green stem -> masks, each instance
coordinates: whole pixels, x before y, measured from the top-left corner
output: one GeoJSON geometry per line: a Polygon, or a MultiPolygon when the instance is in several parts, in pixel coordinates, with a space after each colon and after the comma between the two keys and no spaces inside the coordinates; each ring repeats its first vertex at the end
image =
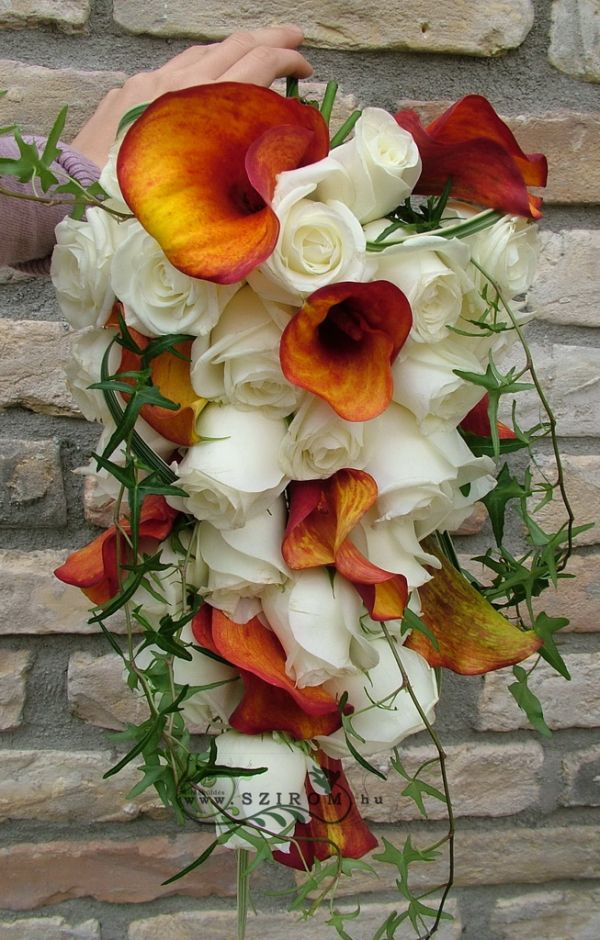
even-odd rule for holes
{"type": "MultiPolygon", "coordinates": [[[[493,225],[503,217],[501,213],[488,209],[466,220],[461,220],[460,222],[423,233],[429,236],[433,235],[446,238],[464,238],[486,229],[493,225]]],[[[395,240],[385,242],[371,241],[367,242],[367,251],[380,252],[391,246],[402,244],[411,238],[418,237],[412,232],[395,240]]]]}
{"type": "Polygon", "coordinates": [[[338,88],[338,84],[334,81],[328,81],[320,110],[323,117],[327,124],[329,124],[334,103],[338,88]]]}
{"type": "Polygon", "coordinates": [[[249,897],[249,851],[245,849],[237,849],[237,940],[245,940],[249,897]]]}
{"type": "Polygon", "coordinates": [[[355,110],[346,120],[332,138],[330,144],[331,150],[342,144],[346,139],[362,114],[362,110],[355,110]]]}

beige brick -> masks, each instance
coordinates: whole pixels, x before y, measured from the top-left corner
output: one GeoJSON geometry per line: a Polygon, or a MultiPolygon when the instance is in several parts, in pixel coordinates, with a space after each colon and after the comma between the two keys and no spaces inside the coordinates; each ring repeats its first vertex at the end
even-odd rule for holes
{"type": "Polygon", "coordinates": [[[597,632],[600,628],[600,554],[594,553],[583,556],[574,555],[569,559],[567,571],[575,577],[560,580],[556,591],[549,587],[536,602],[537,610],[543,610],[550,616],[567,616],[570,620],[569,625],[563,629],[567,632],[597,632]]]}
{"type": "Polygon", "coordinates": [[[86,521],[92,525],[107,528],[114,523],[115,499],[108,496],[99,488],[96,476],[85,476],[84,481],[83,502],[86,521]]]}
{"type": "Polygon", "coordinates": [[[560,800],[562,805],[573,806],[600,806],[600,745],[573,752],[564,757],[562,763],[563,776],[565,784],[560,800]]]}
{"type": "MultiPolygon", "coordinates": [[[[185,911],[172,914],[166,914],[134,921],[130,924],[128,940],[196,940],[201,936],[216,940],[230,940],[235,936],[236,914],[232,911],[185,911]]],[[[313,918],[301,920],[297,914],[263,913],[249,914],[246,935],[247,940],[279,940],[283,937],[288,937],[292,940],[321,940],[333,932],[324,924],[330,914],[325,903],[313,918]]],[[[391,913],[403,909],[400,901],[393,904],[361,904],[360,917],[347,923],[353,940],[371,940],[380,926],[391,913]]],[[[462,926],[458,919],[450,923],[444,921],[435,936],[441,940],[458,940],[462,934],[462,926]]],[[[396,940],[404,940],[415,935],[405,926],[395,933],[396,940]]],[[[357,906],[350,904],[335,906],[341,910],[353,911],[357,906]]],[[[456,917],[456,905],[451,903],[447,907],[448,912],[456,917]]],[[[435,906],[432,898],[430,906],[435,906]]]]}
{"type": "Polygon", "coordinates": [[[0,367],[0,411],[8,407],[20,406],[33,411],[47,414],[74,416],[80,414],[67,388],[63,370],[70,354],[70,348],[67,327],[61,323],[42,321],[13,321],[5,319],[0,321],[0,347],[4,351],[0,367]]]}
{"type": "Polygon", "coordinates": [[[145,903],[160,897],[179,895],[191,897],[220,896],[233,897],[236,891],[235,852],[222,848],[217,849],[200,868],[170,885],[162,886],[163,882],[188,865],[210,845],[215,836],[210,829],[195,833],[139,838],[128,841],[109,840],[59,841],[20,843],[0,849],[3,877],[0,881],[0,905],[4,910],[24,911],[67,900],[86,897],[113,904],[145,903]]]}
{"type": "Polygon", "coordinates": [[[0,443],[0,526],[12,528],[44,528],[65,526],[67,521],[66,501],[63,484],[59,442],[52,440],[26,440],[4,439],[0,443]]]}
{"type": "MultiPolygon", "coordinates": [[[[26,132],[40,134],[49,130],[62,106],[68,104],[69,110],[64,139],[70,140],[93,113],[103,97],[111,88],[121,85],[127,77],[125,73],[113,71],[89,71],[74,69],[52,69],[11,60],[0,60],[0,88],[7,90],[7,95],[0,100],[0,125],[16,121],[26,132]]],[[[53,7],[64,5],[52,2],[53,7]]]]}
{"type": "Polygon", "coordinates": [[[540,230],[541,251],[538,270],[535,282],[528,294],[528,303],[539,319],[554,323],[576,326],[589,326],[594,327],[598,325],[598,296],[600,292],[600,275],[597,260],[600,250],[600,229],[571,229],[557,232],[540,230]]]}
{"type": "Polygon", "coordinates": [[[563,889],[537,892],[533,894],[498,899],[492,912],[490,923],[500,940],[521,940],[525,937],[549,940],[597,940],[599,931],[599,922],[600,889],[592,890],[563,889]]]}
{"type": "MultiPolygon", "coordinates": [[[[575,455],[563,453],[561,459],[567,495],[575,516],[575,525],[594,523],[594,527],[576,536],[574,540],[574,545],[588,545],[600,542],[600,455],[575,455]]],[[[539,509],[534,516],[535,522],[548,532],[557,531],[567,520],[567,516],[559,496],[539,509]]],[[[556,461],[552,456],[537,456],[537,467],[533,468],[533,483],[538,485],[547,481],[553,483],[557,480],[556,461]]],[[[543,492],[534,496],[529,502],[530,511],[543,499],[543,492]]]]}
{"type": "Polygon", "coordinates": [[[166,36],[223,38],[235,29],[247,29],[284,22],[301,22],[307,45],[329,48],[352,49],[387,49],[455,53],[479,56],[493,56],[520,45],[533,25],[533,6],[530,0],[514,0],[508,4],[499,0],[489,0],[484,6],[473,0],[415,0],[409,5],[398,5],[390,17],[390,7],[380,0],[365,6],[355,1],[331,0],[325,7],[316,0],[310,0],[303,4],[300,18],[298,5],[288,0],[268,0],[259,7],[240,7],[234,12],[230,4],[190,5],[184,0],[172,0],[167,9],[161,0],[115,0],[113,8],[115,21],[130,32],[166,36]]]}
{"type": "MultiPolygon", "coordinates": [[[[566,827],[511,827],[466,829],[466,823],[458,827],[455,840],[455,886],[460,887],[507,884],[538,884],[561,879],[597,879],[600,863],[600,835],[597,826],[570,825],[566,827]]],[[[366,857],[366,861],[373,865],[376,875],[356,871],[350,879],[342,879],[339,885],[339,896],[395,889],[396,869],[366,857]]],[[[444,848],[442,857],[436,862],[412,866],[412,883],[415,888],[429,888],[445,883],[448,870],[447,852],[444,848]]],[[[423,827],[417,830],[411,829],[411,840],[416,847],[424,849],[444,834],[437,826],[423,827]]],[[[396,845],[403,845],[407,832],[387,828],[378,833],[396,845]]],[[[527,934],[528,940],[546,940],[544,934],[527,934]]]]}
{"type": "Polygon", "coordinates": [[[117,654],[108,654],[104,656],[96,657],[84,652],[76,652],[70,657],[68,671],[68,695],[70,710],[79,718],[94,725],[117,730],[123,728],[127,722],[139,723],[148,717],[148,710],[142,694],[135,693],[127,686],[123,672],[123,662],[117,654]]]}
{"type": "Polygon", "coordinates": [[[101,940],[101,931],[99,921],[90,919],[73,925],[67,923],[63,917],[57,916],[52,917],[24,918],[11,922],[6,921],[0,922],[0,940],[101,940]]]}
{"type": "Polygon", "coordinates": [[[63,0],[59,3],[54,0],[7,0],[0,8],[0,28],[12,28],[35,27],[40,25],[51,24],[68,33],[79,31],[84,27],[88,20],[90,12],[90,0],[63,0]]]}
{"type": "MultiPolygon", "coordinates": [[[[513,131],[522,149],[526,152],[541,152],[545,154],[550,168],[548,186],[539,192],[547,203],[600,203],[600,116],[599,112],[571,111],[564,108],[553,111],[515,115],[501,115],[513,131]],[[565,160],[565,153],[569,153],[569,159],[565,160]]],[[[419,101],[404,99],[398,103],[398,108],[413,108],[419,112],[425,121],[431,121],[450,105],[452,101],[419,101]]]]}
{"type": "MultiPolygon", "coordinates": [[[[64,561],[68,553],[46,550],[28,552],[0,550],[0,635],[13,635],[65,633],[86,634],[102,632],[96,624],[88,624],[90,602],[78,588],[61,583],[52,573],[64,561]]],[[[111,631],[118,633],[127,632],[122,615],[118,614],[110,622],[111,631]]]]}
{"type": "MultiPolygon", "coordinates": [[[[530,677],[529,686],[542,702],[546,722],[551,729],[578,727],[596,727],[600,725],[600,652],[567,654],[563,657],[572,676],[571,682],[567,681],[542,660],[530,677]]],[[[485,676],[483,688],[480,696],[477,726],[480,730],[507,731],[529,727],[526,716],[517,706],[507,689],[513,678],[511,669],[503,669],[485,676]]],[[[525,666],[529,665],[531,661],[526,661],[525,666]]]]}
{"type": "Polygon", "coordinates": [[[552,7],[552,19],[549,55],[550,62],[558,69],[573,77],[592,82],[600,82],[600,9],[596,0],[554,0],[552,7]]]}
{"type": "Polygon", "coordinates": [[[135,761],[118,774],[105,780],[101,777],[117,760],[110,752],[64,751],[47,749],[35,751],[25,750],[6,751],[2,753],[0,788],[0,820],[21,819],[65,823],[78,822],[87,823],[107,821],[130,821],[142,814],[164,817],[166,812],[159,805],[151,790],[147,790],[135,800],[128,800],[125,795],[141,777],[135,767],[141,763],[135,761]]]}
{"type": "Polygon", "coordinates": [[[25,650],[3,650],[0,659],[0,730],[4,731],[18,728],[21,724],[23,708],[25,704],[26,684],[26,675],[31,663],[31,653],[25,650]]]}
{"type": "MultiPolygon", "coordinates": [[[[543,763],[543,750],[537,741],[507,744],[475,743],[446,746],[448,775],[455,816],[500,816],[511,815],[536,804],[539,797],[539,776],[543,763]]],[[[395,822],[421,818],[414,800],[400,796],[405,784],[384,759],[370,761],[387,775],[387,780],[383,781],[354,763],[348,771],[348,777],[362,815],[375,822],[395,822]]],[[[407,748],[400,756],[407,771],[414,773],[422,763],[436,755],[429,747],[407,748]]],[[[425,802],[429,817],[433,819],[445,819],[446,807],[441,801],[427,798],[425,802]]],[[[438,764],[421,774],[422,779],[442,790],[438,764]]]]}
{"type": "Polygon", "coordinates": [[[482,530],[488,519],[488,513],[483,503],[476,502],[471,513],[452,534],[459,536],[467,536],[479,534],[482,530]]]}

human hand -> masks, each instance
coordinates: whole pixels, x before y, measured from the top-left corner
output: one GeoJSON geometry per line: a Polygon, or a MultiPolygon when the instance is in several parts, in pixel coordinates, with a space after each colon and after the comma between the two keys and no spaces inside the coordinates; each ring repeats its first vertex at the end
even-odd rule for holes
{"type": "Polygon", "coordinates": [[[312,68],[308,62],[297,50],[303,39],[302,29],[292,25],[262,28],[247,32],[236,32],[223,41],[203,46],[191,46],[156,70],[138,73],[127,80],[122,87],[111,90],[101,102],[96,111],[72,142],[74,148],[102,167],[106,160],[121,118],[127,111],[139,104],[151,101],[167,92],[190,86],[221,81],[250,82],[268,87],[276,78],[290,76],[305,78],[312,74],[312,68]]]}

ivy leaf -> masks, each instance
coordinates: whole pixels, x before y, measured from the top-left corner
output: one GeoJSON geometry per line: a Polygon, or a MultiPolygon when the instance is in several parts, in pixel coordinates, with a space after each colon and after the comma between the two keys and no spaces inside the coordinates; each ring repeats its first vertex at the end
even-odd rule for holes
{"type": "Polygon", "coordinates": [[[482,499],[488,512],[497,544],[501,545],[503,540],[506,505],[511,499],[521,499],[527,496],[528,492],[511,473],[507,464],[505,463],[498,474],[496,487],[482,499]]]}
{"type": "Polygon", "coordinates": [[[425,635],[434,648],[438,651],[439,647],[438,640],[426,624],[413,611],[406,607],[402,616],[401,635],[405,635],[410,630],[415,630],[425,635]]]}
{"type": "Polygon", "coordinates": [[[538,652],[550,665],[566,679],[570,681],[571,677],[568,668],[557,647],[554,638],[554,633],[560,630],[569,624],[569,619],[562,617],[549,617],[545,612],[541,612],[535,619],[533,626],[536,633],[541,636],[544,642],[538,652]]]}
{"type": "Polygon", "coordinates": [[[415,777],[409,783],[402,792],[402,795],[410,798],[414,801],[422,816],[427,818],[427,812],[423,800],[423,796],[427,795],[436,799],[447,805],[447,801],[443,792],[431,785],[415,777]]]}
{"type": "Polygon", "coordinates": [[[508,687],[509,691],[512,695],[520,708],[524,711],[531,725],[543,736],[550,737],[552,733],[544,720],[543,711],[540,701],[530,689],[528,685],[528,675],[525,669],[519,666],[513,666],[513,674],[517,681],[508,687]]]}

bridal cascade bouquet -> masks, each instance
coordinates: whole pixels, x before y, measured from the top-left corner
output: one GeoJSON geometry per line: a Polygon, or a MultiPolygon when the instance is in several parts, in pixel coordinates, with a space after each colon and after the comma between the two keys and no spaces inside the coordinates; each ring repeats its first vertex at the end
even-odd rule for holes
{"type": "Polygon", "coordinates": [[[536,652],[569,677],[552,635],[568,621],[545,614],[536,598],[563,573],[574,531],[564,489],[552,417],[523,336],[523,295],[533,280],[540,199],[527,190],[546,184],[546,158],[524,153],[486,99],[468,95],[426,128],[411,110],[392,115],[376,107],[354,113],[330,141],[328,123],[336,87],[331,83],[321,106],[301,100],[292,82],[285,97],[256,86],[224,83],[172,92],[125,117],[119,141],[97,187],[82,195],[73,181],[62,185],[88,213],[59,224],[52,276],[62,310],[75,330],[68,380],[84,416],[105,426],[87,474],[115,501],[114,525],[58,568],[57,577],[84,590],[94,607],[92,614],[123,662],[125,681],[148,702],[147,719],[117,735],[129,750],[107,775],[137,761],[142,776],[133,794],[152,786],[178,816],[215,829],[211,846],[177,878],[203,862],[218,845],[238,850],[239,938],[244,936],[249,871],[267,858],[304,872],[290,906],[306,915],[329,898],[329,924],[344,938],[355,916],[335,908],[335,886],[355,869],[371,870],[366,853],[395,870],[401,901],[375,935],[392,938],[406,921],[419,937],[436,933],[452,879],[454,824],[445,753],[432,724],[444,668],[470,676],[513,665],[512,694],[542,732],[548,729],[520,662],[536,652]],[[425,798],[446,804],[448,835],[429,846],[379,844],[360,813],[343,770],[348,758],[376,777],[396,777],[398,787],[426,814],[425,798]],[[461,567],[448,533],[460,526],[479,500],[488,510],[495,543],[478,558],[481,581],[461,567]],[[510,470],[503,454],[531,447],[547,436],[557,458],[557,481],[510,470]],[[535,388],[542,416],[534,428],[520,428],[514,406],[509,427],[497,421],[500,399],[535,388]],[[410,866],[447,853],[449,877],[435,894],[411,890],[410,866]],[[422,730],[432,739],[432,758],[414,772],[404,767],[401,741],[422,730]],[[565,525],[546,533],[535,521],[533,508],[556,495],[565,501],[565,525]],[[522,521],[521,551],[503,544],[506,508],[522,521]],[[524,346],[524,364],[501,370],[503,356],[515,340],[524,346]],[[126,643],[110,632],[110,617],[126,617],[126,643]]]}

